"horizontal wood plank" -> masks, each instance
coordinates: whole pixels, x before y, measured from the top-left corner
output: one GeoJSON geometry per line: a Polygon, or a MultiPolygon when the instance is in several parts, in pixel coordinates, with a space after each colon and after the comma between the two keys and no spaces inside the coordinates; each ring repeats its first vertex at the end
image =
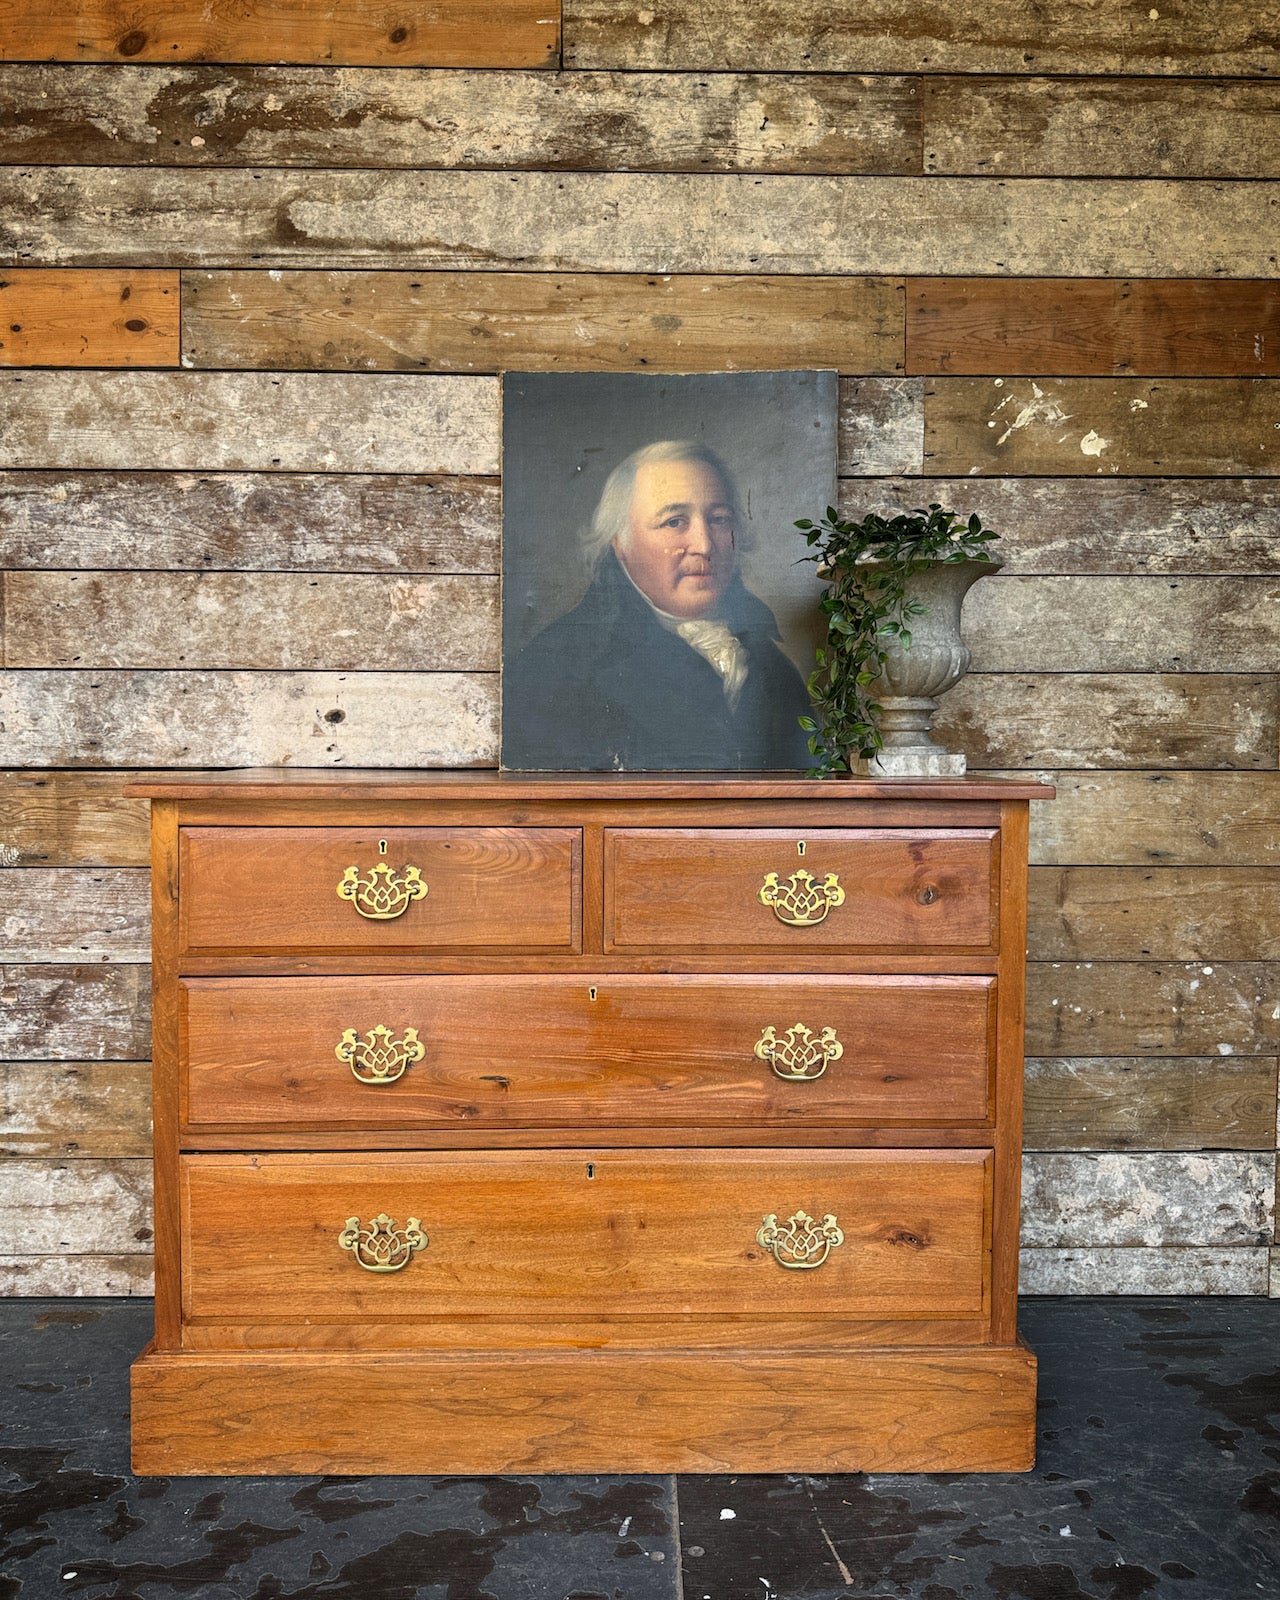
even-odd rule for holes
{"type": "Polygon", "coordinates": [[[1267,1293],[1267,1252],[1265,1248],[1243,1247],[1216,1249],[1185,1247],[1148,1248],[1144,1247],[1033,1249],[1021,1251],[1019,1292],[1025,1295],[1162,1295],[1260,1296],[1267,1293]]]}
{"type": "Polygon", "coordinates": [[[892,474],[919,474],[923,467],[924,424],[923,413],[923,381],[917,378],[845,377],[839,384],[838,451],[838,472],[852,478],[892,474]]]}
{"type": "Polygon", "coordinates": [[[6,667],[328,669],[399,671],[497,671],[501,659],[497,579],[492,577],[263,573],[123,573],[13,572],[0,576],[4,626],[2,652],[6,667]]]}
{"type": "Polygon", "coordinates": [[[1271,1150],[1275,1145],[1277,1070],[1275,1057],[1141,1057],[1029,1058],[1026,1063],[1025,1104],[1025,1147],[1029,1150],[1109,1150],[1190,1151],[1210,1149],[1271,1150]]]}
{"type": "Polygon", "coordinates": [[[58,166],[0,168],[0,261],[17,265],[317,268],[382,268],[707,273],[1268,278],[1277,273],[1271,243],[1280,209],[1280,183],[1132,180],[515,172],[213,171],[58,166]]]}
{"type": "Polygon", "coordinates": [[[0,718],[6,727],[6,760],[33,767],[331,765],[418,767],[494,765],[497,757],[497,677],[493,674],[412,673],[64,671],[0,671],[0,718]]]}
{"type": "Polygon", "coordinates": [[[75,75],[46,65],[0,66],[0,96],[15,112],[0,128],[0,164],[327,167],[440,169],[918,174],[921,170],[920,91],[912,78],[834,74],[778,75],[430,70],[409,68],[241,67],[141,67],[85,64],[75,75]]]}
{"type": "Polygon", "coordinates": [[[136,868],[14,868],[0,872],[0,942],[12,962],[145,962],[150,956],[150,894],[148,873],[136,868]]]}
{"type": "Polygon", "coordinates": [[[932,475],[1031,474],[1220,475],[1259,476],[1280,474],[1280,386],[1265,379],[954,378],[925,379],[925,473],[932,475]]]}
{"type": "Polygon", "coordinates": [[[177,367],[180,353],[179,274],[170,270],[19,269],[0,272],[0,367],[177,367]]]}
{"type": "Polygon", "coordinates": [[[193,368],[374,370],[494,373],[502,370],[703,371],[774,368],[784,350],[786,364],[866,374],[903,371],[902,286],[886,279],[668,276],[508,273],[191,272],[184,275],[183,364],[193,368]]]}
{"type": "Polygon", "coordinates": [[[112,0],[79,0],[74,8],[40,7],[27,0],[0,0],[0,56],[9,61],[113,61],[315,62],[486,67],[557,65],[559,48],[559,7],[536,0],[486,0],[480,8],[466,0],[404,0],[392,11],[366,0],[318,9],[307,0],[260,0],[252,6],[225,6],[205,0],[166,0],[161,4],[124,7],[112,0]]]}
{"type": "Polygon", "coordinates": [[[141,1060],[150,1054],[150,971],[145,966],[59,965],[14,965],[0,968],[0,1059],[38,1061],[141,1060]]]}
{"type": "Polygon", "coordinates": [[[51,1163],[19,1159],[0,1162],[0,1233],[17,1253],[36,1255],[118,1255],[150,1253],[153,1239],[150,1202],[151,1162],[137,1159],[59,1161],[51,1163]]]}
{"type": "Polygon", "coordinates": [[[151,1067],[149,1062],[26,1062],[0,1063],[0,1105],[3,1109],[3,1128],[0,1132],[0,1156],[39,1158],[65,1157],[110,1159],[150,1156],[151,1067]]]}
{"type": "Polygon", "coordinates": [[[0,771],[0,867],[136,867],[149,865],[149,808],[146,801],[124,798],[121,791],[127,775],[121,773],[15,771],[0,771]]]}
{"type": "MultiPolygon", "coordinates": [[[[1280,296],[1274,281],[1022,279],[1014,283],[987,278],[942,278],[910,281],[906,289],[906,344],[908,373],[1097,376],[1273,377],[1280,373],[1280,296]]],[[[1275,85],[1276,121],[1280,126],[1280,85],[1275,85]]]]}
{"type": "Polygon", "coordinates": [[[862,5],[834,7],[824,0],[667,0],[659,7],[637,9],[614,0],[564,0],[564,58],[567,65],[652,70],[661,66],[709,72],[750,65],[758,70],[1111,73],[1268,75],[1280,40],[1273,20],[1239,0],[1196,9],[1121,10],[1103,0],[1018,0],[996,9],[972,0],[955,0],[943,7],[916,0],[869,0],[862,5]]]}
{"type": "Polygon", "coordinates": [[[1270,178],[1280,158],[1280,86],[1273,82],[1188,82],[1170,78],[1035,78],[939,75],[921,81],[926,173],[1032,175],[1083,175],[1184,178],[1270,178]]]}
{"type": "Polygon", "coordinates": [[[499,569],[500,491],[494,479],[377,473],[175,473],[149,470],[76,472],[30,470],[0,473],[0,543],[5,567],[79,570],[254,570],[493,574],[499,569]]]}

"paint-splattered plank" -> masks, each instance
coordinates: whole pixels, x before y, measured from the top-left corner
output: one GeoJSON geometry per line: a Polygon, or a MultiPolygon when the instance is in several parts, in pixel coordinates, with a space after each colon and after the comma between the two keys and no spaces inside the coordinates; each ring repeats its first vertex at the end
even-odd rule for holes
{"type": "Polygon", "coordinates": [[[317,7],[308,0],[258,0],[252,5],[225,5],[213,0],[161,0],[157,3],[124,4],[119,0],[80,0],[73,6],[40,6],[32,0],[0,0],[0,58],[11,61],[41,61],[318,63],[459,67],[555,67],[559,59],[559,5],[541,0],[487,0],[479,7],[471,0],[401,0],[393,9],[367,0],[317,7]]]}
{"type": "Polygon", "coordinates": [[[1001,535],[1007,573],[1084,574],[1280,574],[1280,481],[1238,479],[963,478],[841,484],[841,506],[845,514],[858,517],[871,510],[885,515],[917,506],[925,499],[977,513],[1001,535]]]}
{"type": "Polygon", "coordinates": [[[0,473],[0,550],[4,567],[80,570],[265,570],[419,573],[495,573],[498,569],[501,514],[499,486],[494,479],[433,477],[410,474],[244,474],[94,471],[86,473],[31,470],[0,473]]]}
{"type": "Polygon", "coordinates": [[[1280,386],[1265,379],[943,378],[925,379],[925,471],[930,475],[1012,474],[1230,475],[1280,475],[1280,386]]]}
{"type": "Polygon", "coordinates": [[[20,1159],[0,1162],[0,1235],[16,1253],[34,1255],[147,1254],[152,1246],[150,1161],[125,1158],[111,1161],[91,1159],[51,1162],[20,1159]]]}
{"type": "Polygon", "coordinates": [[[17,269],[0,273],[0,367],[176,367],[179,362],[179,273],[159,270],[82,269],[17,269]]]}
{"type": "Polygon", "coordinates": [[[866,374],[903,371],[902,285],[886,279],[481,273],[193,272],[184,275],[183,365],[196,368],[422,371],[494,374],[502,370],[711,371],[775,368],[783,351],[787,365],[866,374]]]}
{"type": "Polygon", "coordinates": [[[866,0],[863,4],[834,6],[827,0],[661,0],[640,9],[614,0],[565,0],[563,30],[565,64],[579,68],[716,70],[823,71],[1202,75],[1265,76],[1274,72],[1280,29],[1264,10],[1236,2],[1199,7],[1119,8],[1108,0],[1010,0],[999,6],[960,0],[941,6],[917,0],[866,0]]]}
{"type": "Polygon", "coordinates": [[[1034,1056],[1195,1055],[1276,1055],[1280,1048],[1280,965],[1264,963],[1031,962],[1028,968],[1027,1015],[1027,1053],[1034,1056]]]}
{"type": "Polygon", "coordinates": [[[211,171],[62,167],[0,168],[0,261],[24,265],[440,269],[709,273],[1267,278],[1277,272],[1272,243],[1280,210],[1280,184],[1118,180],[516,172],[211,171]]]}
{"type": "Polygon", "coordinates": [[[150,894],[148,873],[136,868],[11,868],[0,872],[0,945],[11,962],[51,963],[84,961],[142,963],[150,957],[150,894]]]}
{"type": "Polygon", "coordinates": [[[127,867],[146,866],[149,861],[149,809],[146,801],[122,798],[121,788],[129,775],[118,773],[17,771],[0,771],[0,867],[127,867]]]}
{"type": "Polygon", "coordinates": [[[1275,1147],[1277,1060],[1269,1057],[1181,1057],[1031,1058],[1026,1063],[1024,1143],[1028,1150],[1269,1150],[1275,1147]]]}
{"type": "Polygon", "coordinates": [[[57,767],[228,767],[261,765],[431,767],[495,765],[497,756],[497,674],[416,673],[100,671],[26,670],[0,673],[0,717],[6,728],[6,759],[17,765],[57,767]]]}
{"type": "Polygon", "coordinates": [[[1280,728],[1277,678],[1265,675],[1185,674],[971,674],[944,697],[935,725],[942,742],[965,753],[972,768],[1131,768],[1274,769],[1280,728]]]}
{"type": "Polygon", "coordinates": [[[1280,86],[1273,82],[1190,82],[1167,78],[992,78],[938,75],[922,79],[925,172],[983,175],[1078,175],[1241,179],[1273,177],[1280,162],[1280,86]]]}
{"type": "Polygon", "coordinates": [[[11,572],[0,576],[4,620],[3,663],[10,667],[31,667],[427,671],[497,671],[501,659],[497,577],[267,573],[11,572]]]}
{"type": "Polygon", "coordinates": [[[105,1256],[89,1255],[78,1256],[58,1254],[49,1256],[0,1255],[0,1297],[150,1296],[153,1292],[152,1256],[148,1255],[105,1256]]]}
{"type": "Polygon", "coordinates": [[[954,278],[910,281],[906,286],[907,372],[925,374],[985,375],[1264,377],[1280,375],[1280,294],[1274,281],[1020,279],[1016,283],[991,279],[954,278]]]}
{"type": "Polygon", "coordinates": [[[150,969],[143,966],[107,965],[12,965],[0,968],[0,1060],[140,1060],[150,1055],[150,969]]]}
{"type": "Polygon", "coordinates": [[[1267,1294],[1267,1249],[1242,1247],[1228,1249],[1119,1247],[1103,1248],[1028,1249],[1020,1253],[1020,1293],[1027,1295],[1178,1295],[1255,1296],[1267,1294]]]}
{"type": "Polygon", "coordinates": [[[183,470],[356,471],[463,474],[492,474],[498,467],[498,386],[494,379],[469,377],[290,373],[28,372],[0,374],[0,437],[7,466],[43,468],[155,468],[183,470]]]}
{"type": "Polygon", "coordinates": [[[146,67],[86,65],[72,76],[58,67],[0,66],[0,100],[14,109],[0,127],[0,164],[324,167],[511,170],[752,172],[906,175],[921,172],[920,88],[913,78],[842,75],[619,74],[292,67],[146,67]]]}
{"type": "Polygon", "coordinates": [[[0,1131],[0,1156],[36,1158],[95,1158],[148,1157],[151,1152],[151,1066],[149,1062],[26,1062],[0,1063],[0,1107],[4,1108],[0,1131]]]}

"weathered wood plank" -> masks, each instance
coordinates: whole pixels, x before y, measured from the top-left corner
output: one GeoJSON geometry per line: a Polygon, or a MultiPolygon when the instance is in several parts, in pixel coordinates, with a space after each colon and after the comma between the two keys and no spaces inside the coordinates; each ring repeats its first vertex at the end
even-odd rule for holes
{"type": "Polygon", "coordinates": [[[839,384],[838,472],[849,477],[876,476],[884,474],[918,474],[922,471],[924,434],[923,407],[923,382],[918,378],[843,378],[839,384]]]}
{"type": "Polygon", "coordinates": [[[492,474],[498,467],[498,386],[494,379],[471,377],[288,373],[46,372],[0,373],[0,448],[9,467],[344,472],[363,471],[458,474],[492,474]]]}
{"type": "Polygon", "coordinates": [[[0,872],[0,944],[10,962],[50,963],[63,961],[146,962],[150,955],[150,897],[148,872],[134,868],[14,868],[0,872]]]}
{"type": "Polygon", "coordinates": [[[639,10],[615,0],[564,0],[563,49],[566,65],[650,70],[662,67],[708,72],[750,66],[758,70],[907,71],[982,73],[1127,73],[1265,76],[1273,71],[1280,35],[1273,18],[1243,0],[1231,0],[1197,9],[1124,10],[1105,0],[1014,0],[997,8],[963,0],[940,6],[916,0],[869,0],[857,6],[833,6],[826,0],[673,0],[639,10]]]}
{"type": "Polygon", "coordinates": [[[925,379],[925,472],[931,476],[992,474],[1275,475],[1280,472],[1280,385],[1265,379],[1002,379],[957,377],[925,379]]]}
{"type": "Polygon", "coordinates": [[[163,4],[123,5],[117,0],[81,0],[73,7],[40,7],[27,0],[0,0],[0,56],[9,61],[137,61],[313,62],[471,67],[556,66],[559,52],[559,6],[538,0],[487,0],[479,8],[469,0],[403,0],[393,11],[365,0],[318,8],[308,0],[257,0],[254,5],[225,6],[210,0],[163,0],[163,4]]]}
{"type": "Polygon", "coordinates": [[[1034,1056],[1191,1055],[1276,1055],[1280,1048],[1280,966],[1260,962],[1171,964],[1127,962],[1031,963],[1028,968],[1027,1053],[1034,1056]]]}
{"type": "Polygon", "coordinates": [[[877,483],[841,483],[840,504],[846,515],[860,516],[868,510],[888,514],[934,500],[978,514],[1002,535],[1001,550],[1009,573],[1080,574],[1280,574],[1280,483],[1266,479],[965,478],[913,478],[877,483]]]}
{"type": "Polygon", "coordinates": [[[0,966],[0,1056],[7,1060],[140,1060],[150,1054],[150,969],[144,966],[60,965],[0,966]]]}
{"type": "Polygon", "coordinates": [[[922,79],[925,172],[983,175],[1083,175],[1185,178],[1271,178],[1280,163],[1280,87],[1272,82],[1184,82],[1168,78],[1087,79],[937,76],[922,79]]]}
{"type": "Polygon", "coordinates": [[[971,767],[1027,769],[1053,767],[1274,769],[1280,728],[1277,679],[1270,676],[1119,674],[971,674],[944,697],[934,725],[943,742],[966,753],[971,767]]]}
{"type": "Polygon", "coordinates": [[[501,519],[499,486],[495,480],[392,474],[177,474],[157,471],[72,473],[39,470],[0,472],[0,565],[9,568],[200,570],[266,570],[420,573],[442,572],[491,574],[497,571],[501,519]]]}
{"type": "Polygon", "coordinates": [[[0,1134],[0,1155],[34,1158],[87,1157],[106,1159],[150,1156],[151,1075],[149,1062],[42,1062],[0,1062],[0,1109],[4,1113],[0,1134]]]}
{"type": "Polygon", "coordinates": [[[1227,1249],[1118,1247],[1023,1250],[1020,1259],[1020,1293],[1027,1295],[1182,1295],[1257,1296],[1267,1293],[1267,1250],[1259,1248],[1240,1247],[1227,1249]]]}
{"type": "Polygon", "coordinates": [[[1280,211],[1280,184],[1110,180],[519,172],[207,171],[60,167],[0,169],[0,260],[17,265],[320,268],[382,268],[708,273],[1268,278],[1277,274],[1271,245],[1280,211]]]}
{"type": "Polygon", "coordinates": [[[919,174],[922,169],[919,86],[913,79],[839,74],[761,75],[624,74],[297,67],[142,67],[85,65],[73,76],[54,66],[0,67],[0,98],[15,111],[0,127],[0,162],[40,164],[533,170],[919,174]]]}
{"type": "MultiPolygon", "coordinates": [[[[1260,377],[1280,375],[1280,295],[1273,281],[1023,279],[1013,283],[996,279],[943,278],[909,281],[906,290],[906,344],[908,373],[1085,376],[1260,377]]],[[[1274,90],[1280,127],[1280,84],[1274,90]]]]}
{"type": "Polygon", "coordinates": [[[179,274],[170,270],[18,269],[0,274],[0,366],[96,367],[176,367],[179,363],[179,274]]]}
{"type": "Polygon", "coordinates": [[[1280,867],[1172,866],[1043,866],[1031,870],[1028,907],[1030,955],[1038,960],[1280,960],[1280,867]]]}
{"type": "Polygon", "coordinates": [[[1187,1154],[1162,1152],[1142,1154],[1098,1153],[1032,1153],[1023,1158],[1022,1242],[1026,1248],[1229,1246],[1268,1245],[1274,1229],[1275,1154],[1224,1152],[1187,1154]]]}
{"type": "Polygon", "coordinates": [[[12,572],[3,575],[3,663],[9,667],[307,669],[407,671],[496,671],[501,662],[497,577],[264,573],[12,572]]]}
{"type": "Polygon", "coordinates": [[[150,1296],[154,1291],[151,1255],[101,1256],[30,1256],[0,1255],[0,1297],[150,1296]]]}
{"type": "Polygon", "coordinates": [[[1280,663],[1280,578],[1103,576],[1054,577],[1002,575],[977,585],[964,604],[965,636],[973,651],[974,671],[1267,672],[1280,663]]]}
{"type": "Polygon", "coordinates": [[[58,671],[0,672],[0,719],[6,730],[6,760],[30,767],[332,765],[414,767],[496,765],[498,677],[494,674],[411,673],[58,671]]]}
{"type": "Polygon", "coordinates": [[[24,1159],[0,1162],[0,1233],[15,1255],[147,1254],[152,1246],[150,1162],[136,1159],[105,1161],[86,1159],[51,1163],[24,1159]]]}
{"type": "Polygon", "coordinates": [[[120,773],[0,771],[0,867],[133,867],[149,865],[149,808],[146,800],[124,800],[120,791],[127,777],[120,773]]]}
{"type": "Polygon", "coordinates": [[[1210,1149],[1273,1150],[1276,1124],[1277,1060],[1269,1057],[1181,1057],[1030,1058],[1026,1061],[1024,1146],[1029,1150],[1111,1150],[1190,1151],[1210,1149]]]}
{"type": "Polygon", "coordinates": [[[495,373],[502,370],[705,371],[774,368],[784,351],[786,364],[870,374],[903,371],[902,285],[886,279],[525,274],[521,273],[193,272],[184,275],[183,360],[191,368],[376,370],[495,373]]]}

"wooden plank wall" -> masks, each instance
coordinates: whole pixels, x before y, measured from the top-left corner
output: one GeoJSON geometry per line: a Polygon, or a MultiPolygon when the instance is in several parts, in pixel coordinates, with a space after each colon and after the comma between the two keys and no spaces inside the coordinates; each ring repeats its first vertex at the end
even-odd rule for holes
{"type": "Polygon", "coordinates": [[[498,745],[499,376],[504,368],[683,370],[819,365],[842,372],[841,501],[850,512],[936,500],[980,513],[1004,533],[1008,567],[969,602],[976,671],[951,697],[942,721],[978,769],[1045,773],[1060,789],[1034,816],[1024,1285],[1029,1291],[1266,1294],[1274,1212],[1280,1004],[1280,302],[1277,297],[1280,131],[1275,14],[1236,0],[1148,9],[1102,1],[654,0],[638,11],[615,0],[439,0],[382,5],[87,0],[71,9],[0,1],[0,558],[4,634],[0,670],[0,1052],[6,1126],[0,1162],[0,1286],[14,1293],[142,1292],[148,1287],[145,830],[142,808],[118,797],[126,773],[186,765],[492,764],[498,745]]]}

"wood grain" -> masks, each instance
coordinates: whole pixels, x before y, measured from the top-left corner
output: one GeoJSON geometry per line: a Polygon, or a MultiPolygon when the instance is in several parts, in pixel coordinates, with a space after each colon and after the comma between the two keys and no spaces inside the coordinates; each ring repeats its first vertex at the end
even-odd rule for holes
{"type": "Polygon", "coordinates": [[[130,1159],[45,1162],[16,1159],[0,1162],[0,1231],[14,1253],[39,1256],[150,1254],[152,1246],[150,1161],[130,1159]]]}
{"type": "Polygon", "coordinates": [[[386,268],[691,273],[1267,278],[1276,272],[1269,245],[1280,209],[1280,184],[1106,179],[889,178],[695,174],[287,171],[214,171],[61,167],[0,169],[0,261],[33,266],[124,266],[308,268],[386,268]]]}
{"type": "Polygon", "coordinates": [[[151,1152],[150,1125],[150,1070],[148,1062],[39,1062],[0,1062],[0,1112],[3,1116],[3,1129],[0,1133],[0,1156],[37,1158],[95,1158],[148,1157],[151,1152]]]}
{"type": "MultiPolygon", "coordinates": [[[[1273,377],[1280,373],[1280,296],[1273,281],[1023,279],[1013,283],[983,278],[939,278],[910,281],[906,293],[906,348],[908,373],[1084,376],[1273,377]]],[[[1269,86],[1280,110],[1280,85],[1269,86]]]]}
{"type": "Polygon", "coordinates": [[[1264,379],[955,378],[925,380],[925,473],[929,475],[1033,474],[1228,475],[1252,476],[1280,474],[1280,387],[1264,379]]]}
{"type": "Polygon", "coordinates": [[[0,366],[43,367],[177,367],[179,359],[179,274],[171,271],[54,270],[18,269],[0,275],[0,366]]]}
{"type": "Polygon", "coordinates": [[[1189,1151],[1210,1149],[1265,1150],[1274,1149],[1277,1064],[1275,1057],[1141,1057],[1029,1058],[1026,1064],[1026,1148],[1033,1150],[1110,1150],[1189,1151]]]}
{"type": "MultiPolygon", "coordinates": [[[[923,469],[924,427],[922,379],[914,378],[847,377],[840,380],[838,423],[838,472],[847,477],[864,477],[888,474],[919,474],[923,469]]],[[[866,494],[861,486],[855,493],[866,494]]]]}
{"type": "Polygon", "coordinates": [[[148,865],[148,808],[143,801],[125,799],[120,792],[126,776],[119,773],[0,771],[0,862],[7,867],[138,867],[148,865]]]}
{"type": "Polygon", "coordinates": [[[500,495],[496,481],[482,478],[373,473],[176,473],[153,470],[70,472],[33,469],[0,473],[0,547],[6,568],[54,568],[66,570],[251,570],[493,574],[498,570],[500,495]]]}
{"type": "Polygon", "coordinates": [[[137,67],[115,64],[81,66],[74,75],[40,65],[0,67],[0,96],[16,113],[0,127],[0,161],[45,164],[483,169],[701,171],[909,174],[921,172],[920,91],[913,79],[838,74],[758,75],[633,74],[300,67],[137,67]]]}
{"type": "Polygon", "coordinates": [[[783,350],[787,364],[869,374],[903,371],[902,288],[890,279],[669,276],[456,272],[191,272],[184,276],[183,364],[193,368],[375,370],[493,373],[503,370],[716,371],[775,367],[783,350]]]}
{"type": "Polygon", "coordinates": [[[0,967],[0,1059],[45,1061],[126,1060],[146,1059],[151,1048],[148,970],[145,966],[59,965],[15,965],[0,967]]]}
{"type": "Polygon", "coordinates": [[[482,8],[459,0],[406,0],[389,16],[386,8],[363,0],[319,13],[305,0],[272,0],[249,7],[229,7],[206,0],[169,0],[139,8],[113,0],[80,0],[73,10],[41,8],[25,0],[4,0],[0,7],[0,55],[11,61],[137,61],[317,62],[488,67],[557,65],[559,44],[559,9],[536,0],[486,0],[482,8]]]}
{"type": "Polygon", "coordinates": [[[135,868],[11,868],[0,872],[0,939],[9,961],[39,963],[92,961],[138,963],[150,959],[149,893],[146,873],[135,868]]]}
{"type": "Polygon", "coordinates": [[[1141,1247],[1035,1249],[1021,1252],[1021,1292],[1030,1295],[1168,1295],[1257,1296],[1267,1293],[1267,1250],[1260,1248],[1239,1247],[1224,1249],[1168,1246],[1156,1249],[1141,1247]]]}

